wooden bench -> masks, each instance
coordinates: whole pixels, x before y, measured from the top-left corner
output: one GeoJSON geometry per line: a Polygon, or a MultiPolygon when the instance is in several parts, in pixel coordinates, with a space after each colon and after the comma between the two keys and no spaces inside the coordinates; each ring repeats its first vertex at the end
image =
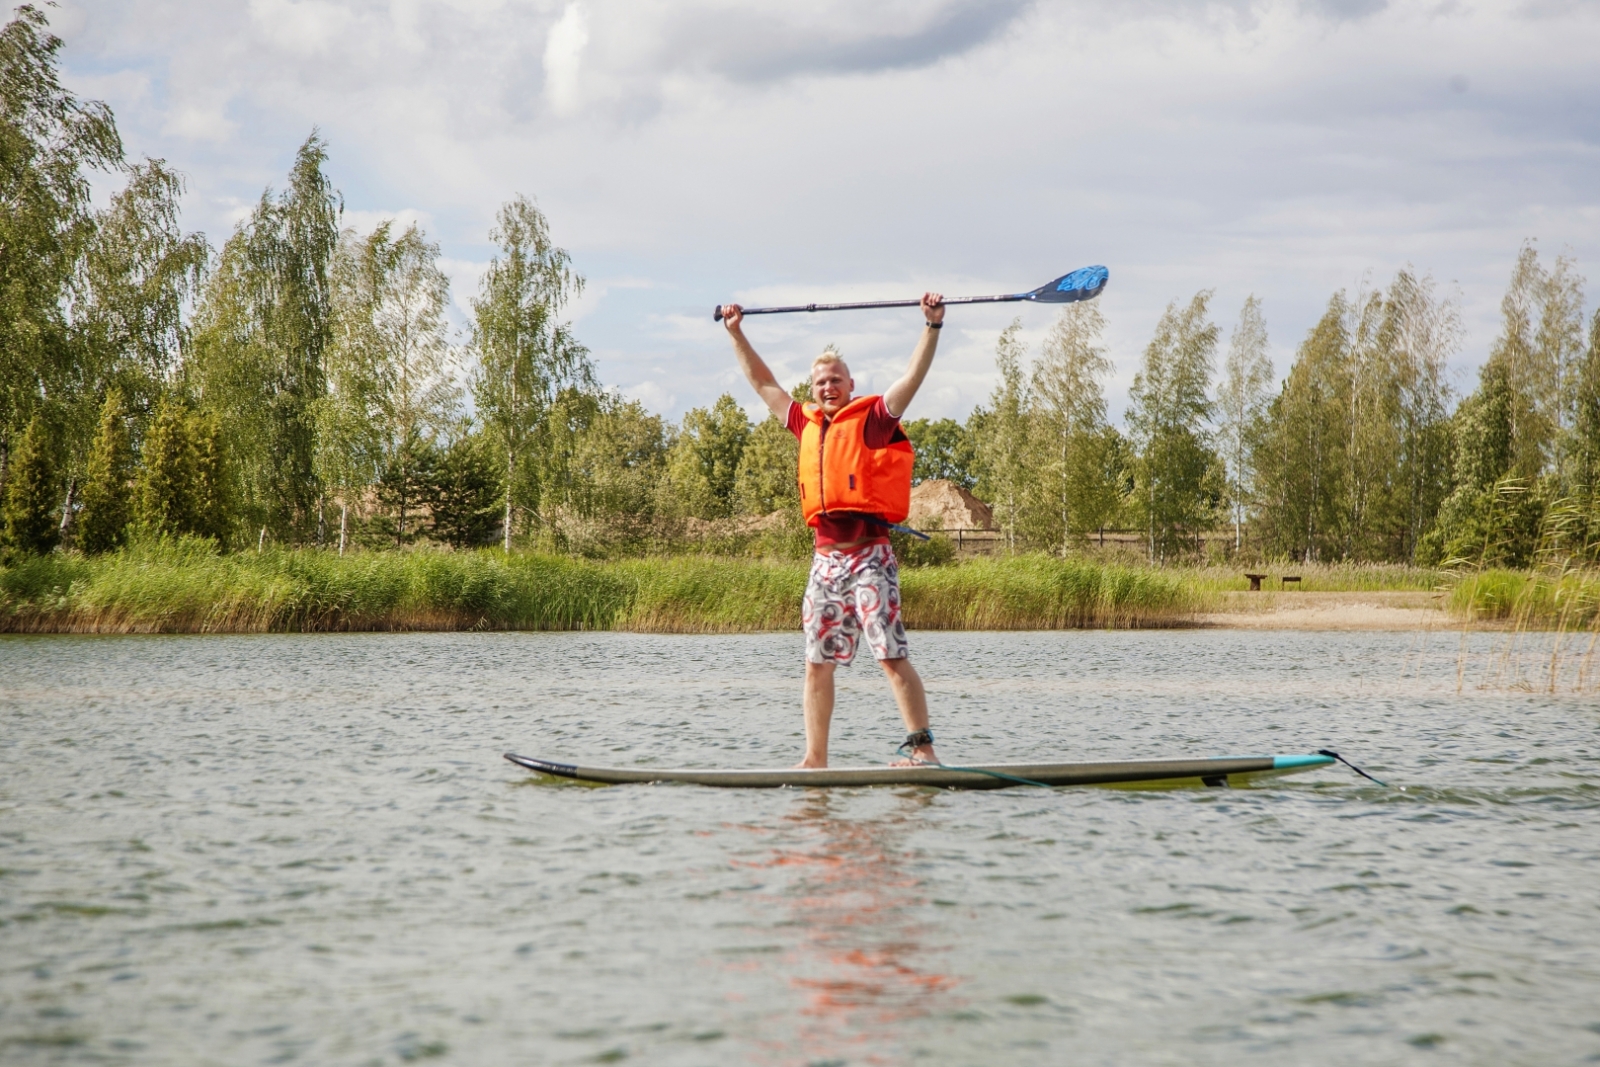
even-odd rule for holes
{"type": "Polygon", "coordinates": [[[1281,578],[1282,585],[1286,587],[1290,582],[1294,583],[1298,586],[1302,580],[1302,576],[1290,576],[1286,575],[1281,578]]]}
{"type": "Polygon", "coordinates": [[[1262,587],[1261,582],[1265,579],[1269,578],[1269,575],[1263,574],[1245,573],[1244,577],[1248,579],[1250,583],[1250,591],[1260,591],[1262,587]]]}

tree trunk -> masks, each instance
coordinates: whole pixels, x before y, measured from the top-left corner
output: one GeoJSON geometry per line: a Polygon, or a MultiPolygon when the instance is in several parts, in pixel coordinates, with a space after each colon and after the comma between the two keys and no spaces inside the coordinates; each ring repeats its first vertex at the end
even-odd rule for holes
{"type": "Polygon", "coordinates": [[[508,554],[511,549],[513,512],[512,503],[512,495],[514,482],[515,460],[515,452],[508,439],[508,459],[507,480],[505,494],[505,506],[503,540],[503,549],[508,554]]]}
{"type": "Polygon", "coordinates": [[[402,462],[400,474],[399,509],[397,528],[397,534],[396,549],[403,547],[403,540],[405,533],[406,507],[408,492],[408,473],[404,463],[402,462]]]}
{"type": "Polygon", "coordinates": [[[60,534],[65,535],[72,523],[76,484],[75,478],[70,478],[63,507],[62,514],[58,530],[60,534]]]}
{"type": "Polygon", "coordinates": [[[342,503],[340,521],[338,554],[342,557],[345,553],[347,542],[347,521],[348,507],[347,503],[342,503]]]}

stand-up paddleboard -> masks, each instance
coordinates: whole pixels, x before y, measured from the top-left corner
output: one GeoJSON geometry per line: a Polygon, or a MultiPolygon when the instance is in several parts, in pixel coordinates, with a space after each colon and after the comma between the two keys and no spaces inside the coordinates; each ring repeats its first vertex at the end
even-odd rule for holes
{"type": "Polygon", "coordinates": [[[1001,763],[967,766],[933,765],[902,767],[889,766],[817,769],[755,769],[725,770],[682,768],[614,768],[583,766],[506,753],[505,758],[518,766],[547,775],[603,784],[680,783],[729,788],[832,787],[907,785],[970,789],[996,789],[1022,785],[1045,786],[1102,786],[1132,788],[1224,787],[1245,785],[1258,780],[1303,772],[1334,763],[1334,757],[1321,754],[1063,763],[1001,763]]]}

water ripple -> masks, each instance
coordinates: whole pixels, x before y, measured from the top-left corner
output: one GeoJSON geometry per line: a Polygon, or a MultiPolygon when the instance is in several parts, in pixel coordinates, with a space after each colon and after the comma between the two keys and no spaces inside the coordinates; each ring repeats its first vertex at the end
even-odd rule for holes
{"type": "MultiPolygon", "coordinates": [[[[489,634],[0,639],[0,1059],[7,1064],[463,1063],[838,1064],[1419,1063],[1548,1064],[1600,1060],[1600,931],[1592,889],[1600,880],[1600,719],[1591,697],[1458,688],[1459,642],[1429,647],[1411,634],[1203,633],[915,634],[945,757],[964,761],[1340,750],[1397,787],[1378,787],[1337,769],[1245,791],[945,793],[914,789],[735,792],[669,787],[598,788],[525,776],[498,759],[504,749],[595,762],[716,766],[789,764],[799,748],[797,637],[489,634]]],[[[901,735],[875,670],[842,674],[835,761],[881,762],[901,735]]]]}

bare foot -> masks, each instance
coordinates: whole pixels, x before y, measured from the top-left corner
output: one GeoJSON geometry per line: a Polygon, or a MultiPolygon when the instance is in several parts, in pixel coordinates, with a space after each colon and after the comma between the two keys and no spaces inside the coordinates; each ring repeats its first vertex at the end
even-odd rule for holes
{"type": "Polygon", "coordinates": [[[818,761],[814,761],[808,756],[798,763],[794,765],[794,769],[825,769],[827,765],[826,757],[818,761]]]}
{"type": "Polygon", "coordinates": [[[909,757],[893,761],[889,766],[896,767],[906,767],[930,765],[937,765],[941,764],[931,744],[919,746],[912,751],[909,757]]]}

